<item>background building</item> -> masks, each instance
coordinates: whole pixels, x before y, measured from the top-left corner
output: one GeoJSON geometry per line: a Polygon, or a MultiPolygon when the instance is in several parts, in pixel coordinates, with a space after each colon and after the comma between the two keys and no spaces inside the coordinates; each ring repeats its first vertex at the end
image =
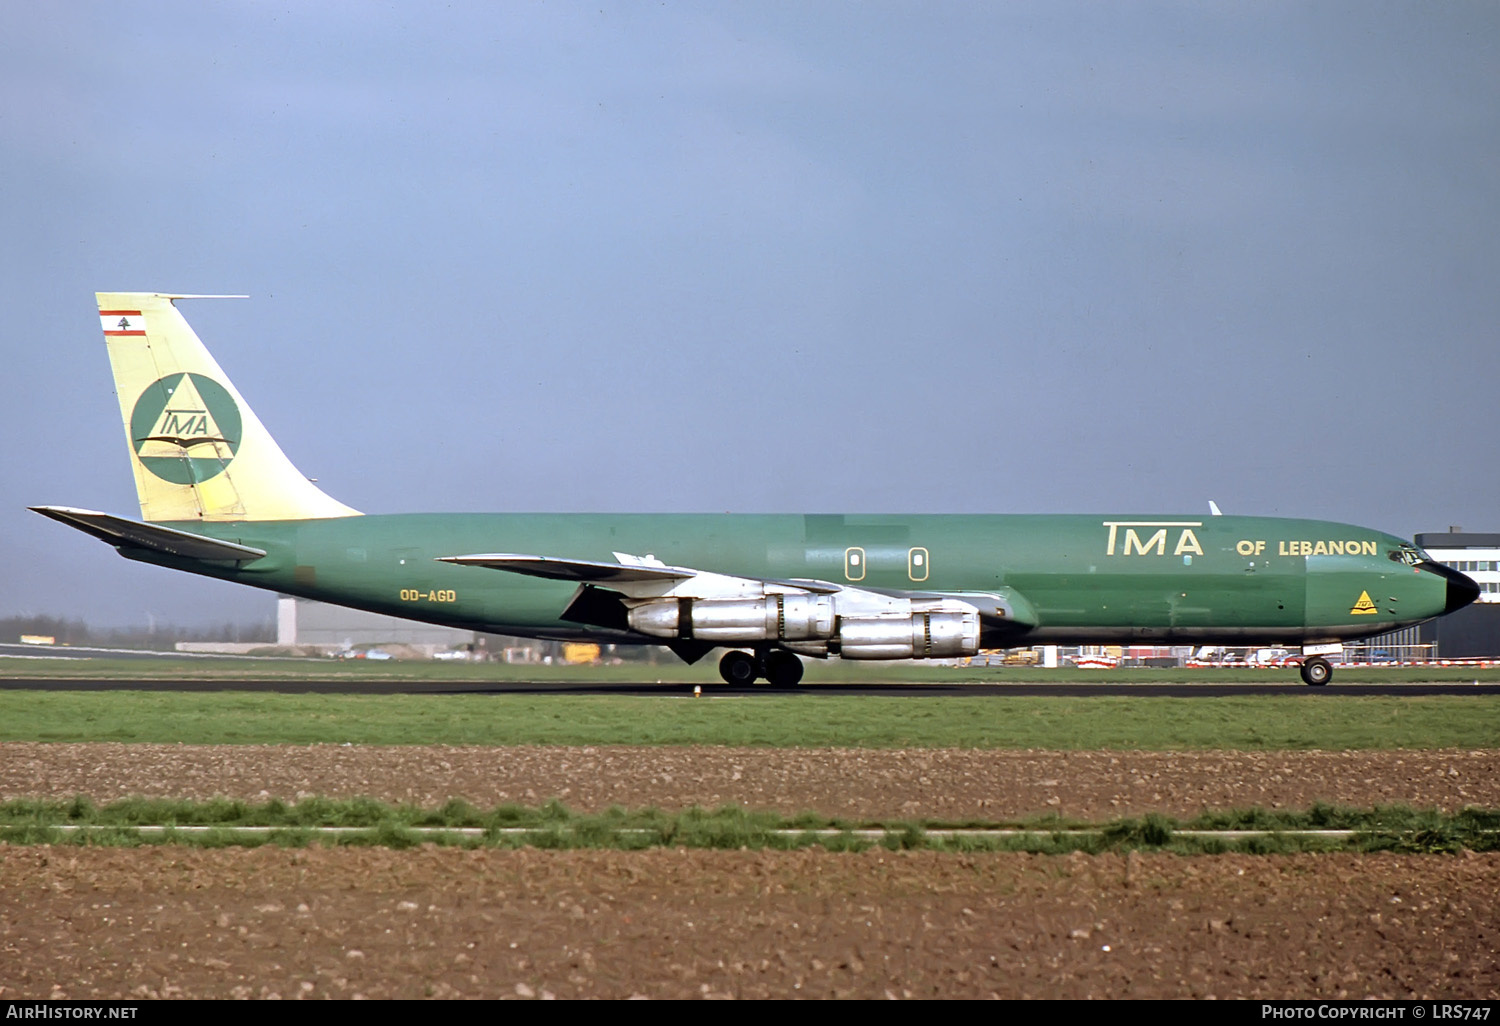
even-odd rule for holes
{"type": "Polygon", "coordinates": [[[326,654],[366,652],[373,649],[401,656],[435,656],[446,653],[464,652],[476,658],[521,662],[541,662],[561,654],[557,643],[466,631],[289,596],[279,595],[277,609],[277,646],[316,649],[326,654]]]}
{"type": "Polygon", "coordinates": [[[1464,533],[1455,527],[1447,533],[1429,533],[1416,535],[1414,541],[1437,561],[1468,575],[1480,585],[1481,593],[1478,603],[1500,603],[1500,533],[1464,533]]]}
{"type": "Polygon", "coordinates": [[[473,643],[476,635],[470,632],[288,596],[280,595],[277,607],[277,644],[285,646],[313,646],[340,649],[395,644],[417,647],[427,650],[445,650],[473,643]]]}
{"type": "Polygon", "coordinates": [[[1457,612],[1420,626],[1417,630],[1423,643],[1435,644],[1435,657],[1447,659],[1500,657],[1500,533],[1465,533],[1456,527],[1445,533],[1417,534],[1414,539],[1434,560],[1465,573],[1479,584],[1482,593],[1476,602],[1457,612]]]}

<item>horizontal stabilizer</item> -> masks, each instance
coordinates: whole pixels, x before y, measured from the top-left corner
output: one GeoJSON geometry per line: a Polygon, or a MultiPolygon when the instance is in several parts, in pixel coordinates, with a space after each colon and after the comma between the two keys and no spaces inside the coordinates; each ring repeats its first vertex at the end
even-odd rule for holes
{"type": "Polygon", "coordinates": [[[266,555],[265,550],[197,535],[192,533],[126,519],[99,512],[65,507],[39,506],[30,508],[34,511],[82,531],[118,548],[145,549],[190,559],[242,561],[257,560],[266,555]]]}
{"type": "Polygon", "coordinates": [[[439,561],[468,566],[481,566],[546,579],[595,583],[615,583],[684,580],[697,576],[693,571],[657,565],[639,565],[516,554],[475,554],[455,556],[438,557],[439,561]]]}

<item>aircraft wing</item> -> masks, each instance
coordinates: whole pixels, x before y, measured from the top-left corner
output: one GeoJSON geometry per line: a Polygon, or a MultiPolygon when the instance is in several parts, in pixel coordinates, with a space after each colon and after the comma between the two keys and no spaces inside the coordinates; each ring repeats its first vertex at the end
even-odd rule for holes
{"type": "Polygon", "coordinates": [[[615,552],[616,562],[502,553],[437,557],[442,562],[495,569],[534,577],[579,583],[565,619],[623,628],[630,619],[626,609],[641,610],[667,601],[675,611],[681,601],[704,603],[779,601],[785,609],[793,602],[824,602],[841,617],[903,617],[924,613],[968,613],[1008,628],[1036,625],[1036,613],[1024,597],[1008,587],[980,593],[951,593],[859,587],[814,579],[781,579],[741,576],[665,564],[655,557],[615,552]]]}
{"type": "Polygon", "coordinates": [[[78,529],[119,549],[132,548],[149,550],[191,559],[245,562],[266,556],[265,550],[151,524],[126,519],[99,512],[67,507],[39,506],[29,508],[38,513],[78,529]]]}

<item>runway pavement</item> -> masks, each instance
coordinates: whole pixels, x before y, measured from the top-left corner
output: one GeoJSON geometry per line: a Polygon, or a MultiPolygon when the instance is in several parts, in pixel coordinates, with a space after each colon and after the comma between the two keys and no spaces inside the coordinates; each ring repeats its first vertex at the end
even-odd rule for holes
{"type": "MultiPolygon", "coordinates": [[[[847,683],[809,683],[790,688],[776,688],[769,685],[733,686],[721,683],[702,685],[703,695],[715,697],[751,697],[759,695],[853,695],[927,697],[1020,696],[1084,697],[1114,696],[1201,698],[1259,695],[1313,695],[1333,699],[1343,696],[1500,695],[1500,684],[1453,682],[1431,683],[1336,683],[1313,689],[1294,679],[1286,682],[1206,683],[1120,683],[1102,679],[1096,683],[847,683]]],[[[114,679],[0,678],[0,690],[37,690],[87,692],[116,690],[349,694],[471,694],[692,696],[694,684],[645,682],[569,683],[510,681],[437,682],[378,680],[217,679],[134,679],[122,676],[114,679]]]]}

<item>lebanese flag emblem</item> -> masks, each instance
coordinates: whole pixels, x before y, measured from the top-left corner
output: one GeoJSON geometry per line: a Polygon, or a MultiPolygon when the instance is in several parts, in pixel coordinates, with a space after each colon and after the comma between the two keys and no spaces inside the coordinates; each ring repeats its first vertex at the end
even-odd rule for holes
{"type": "Polygon", "coordinates": [[[144,318],[140,310],[100,310],[100,316],[102,330],[106,336],[142,336],[146,334],[144,318]]]}

